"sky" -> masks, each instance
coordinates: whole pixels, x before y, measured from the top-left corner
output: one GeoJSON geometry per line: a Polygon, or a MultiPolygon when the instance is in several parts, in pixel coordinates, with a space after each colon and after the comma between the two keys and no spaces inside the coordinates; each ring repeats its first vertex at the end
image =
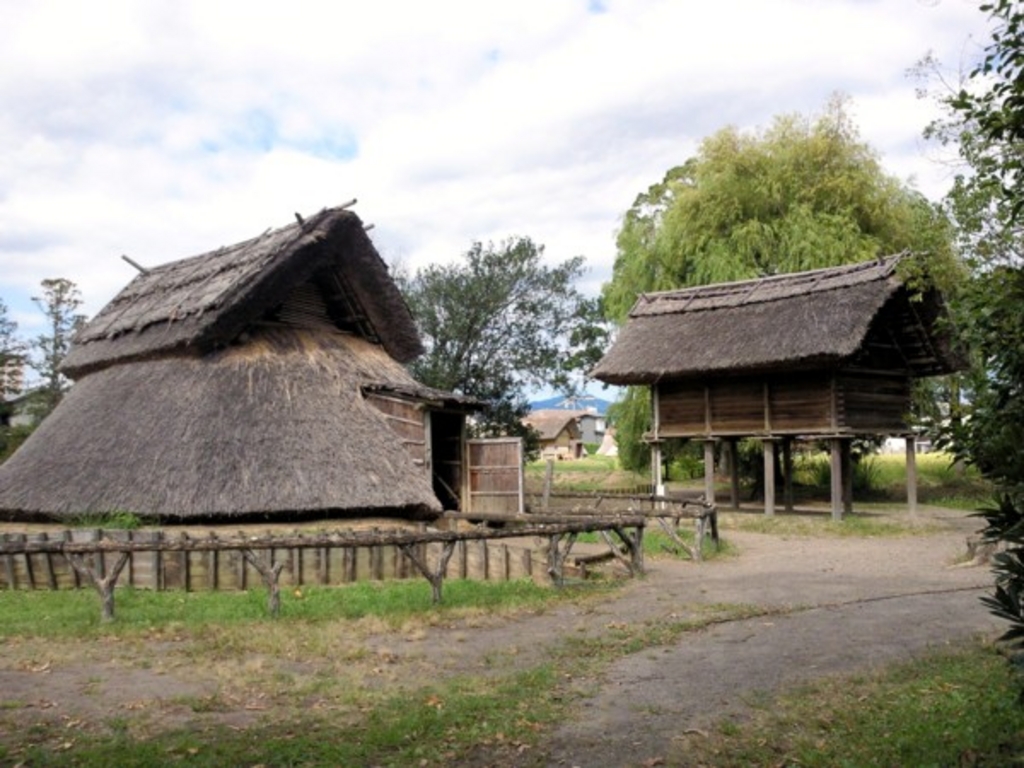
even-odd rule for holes
{"type": "Polygon", "coordinates": [[[526,235],[544,246],[550,264],[582,254],[589,269],[581,288],[593,296],[611,276],[618,224],[636,196],[696,152],[701,140],[725,126],[762,130],[780,113],[817,114],[835,92],[847,95],[854,120],[888,172],[937,200],[951,183],[951,171],[921,139],[922,128],[938,113],[932,101],[918,98],[907,70],[930,50],[947,68],[970,67],[985,42],[989,25],[975,0],[527,0],[514,2],[234,0],[0,0],[0,296],[24,338],[43,332],[43,314],[32,304],[42,279],[64,277],[78,284],[86,316],[94,314],[137,274],[120,256],[150,266],[216,249],[351,199],[385,261],[410,269],[457,260],[473,244],[526,235]]]}

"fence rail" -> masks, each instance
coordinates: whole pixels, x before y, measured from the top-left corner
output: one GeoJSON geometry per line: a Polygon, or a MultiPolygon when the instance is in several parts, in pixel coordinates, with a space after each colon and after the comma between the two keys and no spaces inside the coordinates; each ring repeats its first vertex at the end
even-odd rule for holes
{"type": "MultiPolygon", "coordinates": [[[[287,568],[293,584],[303,584],[306,563],[312,560],[320,583],[328,583],[331,567],[339,561],[346,581],[355,581],[361,564],[369,560],[370,573],[382,577],[384,551],[391,552],[395,576],[407,577],[418,572],[430,582],[435,603],[440,601],[443,579],[449,576],[453,554],[460,548],[462,556],[454,575],[464,578],[470,576],[470,546],[478,542],[484,579],[488,577],[493,540],[540,537],[546,541],[547,574],[557,585],[563,582],[565,562],[579,533],[599,531],[633,574],[643,571],[642,539],[646,518],[641,515],[566,516],[560,515],[487,515],[489,521],[502,523],[504,527],[467,527],[466,523],[480,521],[480,515],[447,514],[444,518],[455,530],[342,530],[309,534],[221,535],[194,536],[184,533],[169,536],[163,531],[62,531],[55,539],[47,534],[3,534],[0,538],[0,552],[8,588],[17,588],[19,573],[31,588],[91,585],[100,595],[102,620],[111,620],[114,615],[114,587],[127,568],[130,584],[148,581],[157,590],[176,585],[190,590],[197,574],[207,588],[248,588],[252,570],[269,590],[268,610],[276,615],[280,604],[280,577],[287,568]],[[66,579],[62,574],[58,562],[70,564],[66,579]],[[612,532],[619,537],[620,544],[611,539],[612,532]],[[225,565],[231,578],[225,580],[225,565]]],[[[522,548],[520,567],[533,577],[532,548],[522,548]]],[[[510,550],[505,546],[501,551],[505,578],[513,577],[510,550]]]]}
{"type": "Polygon", "coordinates": [[[710,537],[717,549],[720,545],[717,506],[698,493],[690,495],[660,495],[652,493],[624,493],[619,491],[571,492],[546,490],[531,497],[531,507],[536,503],[538,511],[546,514],[577,515],[625,514],[642,516],[657,523],[669,538],[674,549],[686,552],[693,560],[700,562],[703,558],[703,547],[706,538],[710,537]],[[683,519],[694,519],[696,530],[692,547],[679,537],[679,522],[683,519]],[[582,500],[588,504],[578,504],[582,500]]]}

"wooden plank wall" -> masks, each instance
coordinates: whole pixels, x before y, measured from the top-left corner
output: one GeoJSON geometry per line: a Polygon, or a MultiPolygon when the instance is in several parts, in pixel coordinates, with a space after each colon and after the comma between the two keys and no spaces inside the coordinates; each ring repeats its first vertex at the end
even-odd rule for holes
{"type": "MultiPolygon", "coordinates": [[[[136,552],[131,554],[128,565],[117,584],[141,589],[198,591],[211,590],[231,591],[262,587],[260,575],[237,550],[199,552],[136,552]]],[[[423,578],[409,559],[394,545],[352,548],[276,549],[272,553],[275,562],[285,562],[280,582],[282,586],[335,585],[370,580],[423,578]]],[[[447,568],[446,577],[478,580],[547,579],[545,558],[531,543],[477,540],[459,542],[447,568]]],[[[64,589],[84,586],[65,558],[61,554],[0,555],[0,589],[64,589]]],[[[49,540],[94,541],[101,537],[143,541],[170,534],[159,531],[103,531],[96,529],[75,529],[51,532],[2,534],[3,540],[45,541],[49,540]]],[[[443,551],[441,544],[421,544],[420,554],[435,568],[443,551]]],[[[114,562],[117,553],[97,554],[85,557],[99,567],[101,573],[114,562]]],[[[266,550],[257,550],[257,555],[266,557],[266,550]]]]}
{"type": "Polygon", "coordinates": [[[414,403],[400,399],[371,394],[365,399],[385,416],[390,427],[419,466],[425,466],[428,448],[426,441],[426,430],[423,410],[414,403]]]}
{"type": "Polygon", "coordinates": [[[911,406],[911,387],[909,378],[896,376],[888,377],[848,372],[840,376],[837,382],[838,405],[841,422],[854,430],[886,432],[898,432],[907,430],[906,418],[911,406]]]}
{"type": "Polygon", "coordinates": [[[833,375],[819,372],[797,373],[785,376],[729,378],[705,381],[672,382],[659,385],[659,437],[747,436],[787,434],[898,433],[906,430],[906,416],[910,406],[910,381],[900,374],[883,374],[849,370],[835,375],[835,400],[833,400],[833,375]]]}
{"type": "Polygon", "coordinates": [[[522,512],[523,489],[522,452],[521,441],[517,438],[503,439],[467,440],[469,481],[469,507],[467,512],[510,513],[522,512]]]}

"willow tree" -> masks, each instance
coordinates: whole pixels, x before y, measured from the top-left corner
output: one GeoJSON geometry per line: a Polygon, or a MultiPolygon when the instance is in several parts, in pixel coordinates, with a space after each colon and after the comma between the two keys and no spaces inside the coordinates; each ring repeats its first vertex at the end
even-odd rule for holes
{"type": "MultiPolygon", "coordinates": [[[[917,262],[943,265],[939,272],[948,276],[954,268],[951,228],[945,216],[921,194],[883,170],[876,152],[862,140],[842,98],[835,96],[815,118],[792,114],[776,117],[766,130],[745,132],[729,126],[702,141],[695,156],[668,171],[663,179],[638,196],[625,214],[617,238],[617,254],[611,281],[602,288],[608,318],[622,323],[639,293],[753,278],[861,261],[907,250],[921,255],[917,262]]],[[[620,430],[620,444],[640,437],[620,430]]],[[[632,408],[642,408],[642,398],[631,397],[632,408]]],[[[644,452],[628,451],[640,460],[644,452]]],[[[628,423],[643,422],[634,416],[628,423]]]]}

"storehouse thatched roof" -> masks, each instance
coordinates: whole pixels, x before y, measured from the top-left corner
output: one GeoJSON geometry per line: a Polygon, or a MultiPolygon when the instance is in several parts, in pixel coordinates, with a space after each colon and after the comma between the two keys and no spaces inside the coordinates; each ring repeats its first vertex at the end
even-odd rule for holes
{"type": "Polygon", "coordinates": [[[187,350],[206,352],[234,341],[243,331],[281,303],[294,289],[310,281],[318,287],[330,318],[340,327],[380,342],[396,361],[407,362],[423,352],[410,312],[356,214],[342,209],[327,209],[308,219],[266,232],[259,237],[197,256],[156,267],[136,276],[76,337],[74,345],[64,363],[64,371],[73,377],[116,362],[187,350]]]}
{"type": "Polygon", "coordinates": [[[666,292],[641,294],[611,348],[592,372],[593,377],[612,384],[651,384],[660,380],[748,372],[771,372],[838,366],[864,352],[864,343],[872,333],[898,345],[909,376],[928,376],[962,368],[962,360],[940,318],[946,314],[941,298],[934,290],[914,298],[897,273],[898,256],[863,263],[666,292]]]}
{"type": "Polygon", "coordinates": [[[366,391],[383,392],[438,407],[471,405],[460,397],[421,386],[400,364],[419,350],[419,341],[406,306],[354,213],[332,210],[242,244],[153,269],[135,279],[78,335],[66,368],[79,378],[61,403],[0,470],[0,517],[63,519],[86,513],[130,512],[145,518],[194,522],[391,515],[412,518],[433,517],[441,511],[428,474],[416,465],[381,413],[363,398],[366,391]]]}

